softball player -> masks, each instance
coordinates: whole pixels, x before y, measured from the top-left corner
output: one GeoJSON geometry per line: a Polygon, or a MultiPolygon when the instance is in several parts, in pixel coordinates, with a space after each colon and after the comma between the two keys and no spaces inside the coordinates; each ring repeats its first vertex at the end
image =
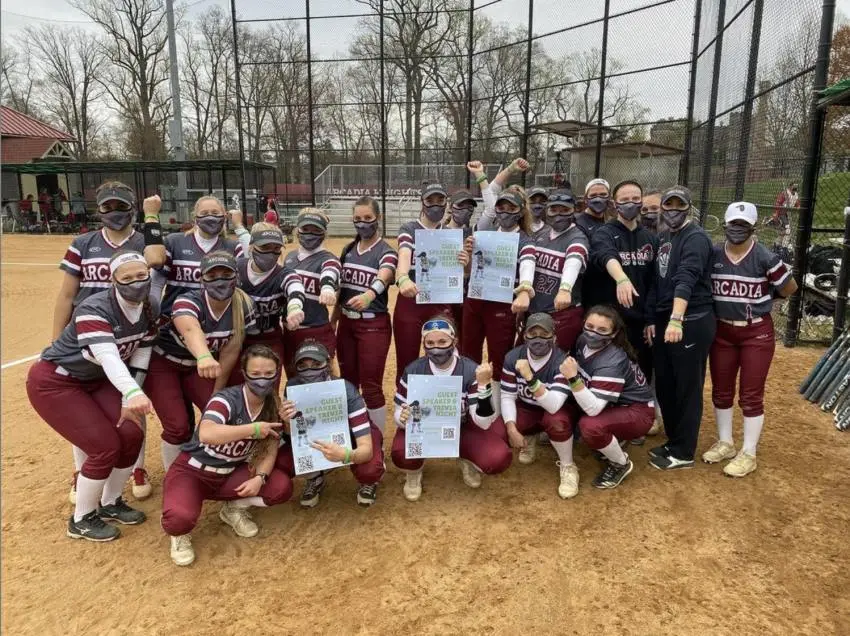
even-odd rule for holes
{"type": "Polygon", "coordinates": [[[481,473],[496,474],[506,471],[512,460],[512,454],[507,442],[505,426],[497,417],[493,406],[491,385],[492,364],[477,365],[474,361],[459,355],[456,349],[457,340],[454,326],[448,316],[437,316],[425,322],[422,328],[422,342],[426,355],[413,361],[406,366],[397,386],[394,418],[398,427],[393,440],[391,455],[394,464],[407,473],[403,492],[407,501],[416,501],[421,497],[424,460],[405,459],[405,427],[410,416],[410,408],[407,402],[407,379],[409,375],[462,376],[463,382],[460,440],[460,464],[464,482],[472,489],[481,486],[481,473]]]}
{"type": "Polygon", "coordinates": [[[145,387],[152,399],[162,424],[162,455],[164,467],[168,469],[179,454],[181,445],[191,438],[193,424],[185,406],[188,402],[203,410],[214,392],[224,388],[239,357],[246,333],[256,334],[256,320],[252,301],[237,285],[237,261],[229,252],[218,251],[206,254],[200,264],[201,288],[178,296],[172,304],[172,322],[161,328],[153,353],[145,387]]]}
{"type": "MultiPolygon", "coordinates": [[[[445,213],[447,193],[441,184],[431,184],[424,187],[421,195],[422,209],[418,220],[405,223],[400,227],[398,237],[398,253],[397,284],[399,291],[393,317],[397,371],[396,382],[400,379],[405,367],[418,357],[420,348],[420,330],[429,317],[437,313],[452,313],[450,305],[416,304],[417,288],[415,282],[414,258],[417,254],[415,243],[415,230],[420,229],[444,229],[442,220],[445,213]]],[[[464,248],[458,255],[458,262],[466,267],[471,256],[464,248]]]]}
{"type": "Polygon", "coordinates": [[[649,190],[643,194],[640,220],[642,226],[654,234],[658,234],[666,229],[661,218],[661,196],[662,194],[660,190],[649,190]]]}
{"type": "MultiPolygon", "coordinates": [[[[473,233],[470,222],[477,204],[472,194],[466,190],[459,190],[449,200],[449,217],[445,227],[449,229],[462,229],[465,249],[473,233]]],[[[449,305],[453,319],[458,328],[458,337],[462,339],[463,331],[463,323],[464,303],[456,303],[449,305]]],[[[464,270],[463,291],[468,290],[469,272],[464,270]]]]}
{"type": "Polygon", "coordinates": [[[123,487],[131,474],[143,440],[141,418],[152,411],[151,402],[141,389],[156,334],[156,315],[148,300],[151,281],[148,265],[140,252],[127,251],[114,254],[107,265],[114,286],[104,293],[92,295],[78,305],[69,323],[28,372],[27,393],[34,410],[57,432],[86,455],[77,482],[77,493],[74,513],[68,523],[67,536],[95,541],[110,541],[120,536],[119,530],[104,523],[108,519],[125,524],[138,524],[145,520],[144,513],[129,507],[121,497],[123,487]]]}
{"type": "Polygon", "coordinates": [[[538,186],[534,186],[527,190],[527,194],[532,220],[529,234],[534,242],[548,231],[548,227],[546,223],[546,204],[548,200],[548,192],[546,188],[538,186]]]}
{"type": "MultiPolygon", "coordinates": [[[[285,241],[282,233],[276,226],[263,222],[254,224],[248,238],[248,258],[237,259],[237,277],[239,288],[247,294],[253,302],[257,320],[256,335],[247,334],[243,348],[255,344],[264,344],[272,349],[280,359],[284,359],[282,323],[290,330],[297,329],[304,319],[305,290],[300,276],[294,271],[280,265],[279,261],[285,241]]],[[[242,384],[241,367],[236,364],[227,385],[242,384]]]]}
{"type": "Polygon", "coordinates": [[[382,384],[392,336],[392,330],[388,307],[388,287],[393,283],[399,255],[378,233],[380,210],[376,201],[370,197],[362,197],[353,206],[353,223],[358,236],[344,248],[340,259],[342,267],[336,339],[336,345],[341,376],[362,392],[371,421],[382,431],[386,422],[386,405],[382,384]]]}
{"type": "MultiPolygon", "coordinates": [[[[607,214],[613,209],[610,184],[604,179],[596,178],[587,183],[584,196],[584,209],[581,213],[576,215],[576,223],[586,234],[589,242],[591,242],[596,231],[605,225],[607,214]]],[[[607,283],[608,276],[604,268],[599,268],[591,259],[588,263],[584,276],[583,293],[585,305],[591,306],[605,302],[602,292],[607,283]]]]}
{"type": "Polygon", "coordinates": [[[703,456],[703,462],[712,463],[733,459],[724,468],[724,474],[735,477],[743,477],[757,469],[756,451],[764,420],[764,394],[766,380],[775,349],[775,336],[771,313],[774,291],[783,298],[793,294],[798,289],[790,269],[777,255],[755,240],[754,233],[758,219],[757,208],[749,202],[730,203],[725,213],[725,243],[714,246],[714,264],[711,271],[712,292],[717,316],[717,331],[710,353],[710,367],[712,382],[712,397],[719,438],[703,456]],[[743,447],[737,454],[733,440],[733,409],[736,379],[740,370],[739,404],[743,413],[743,447]]]}
{"type": "Polygon", "coordinates": [[[239,536],[246,538],[256,536],[259,530],[247,509],[251,507],[268,507],[288,501],[293,493],[290,476],[276,468],[280,424],[275,387],[280,380],[281,360],[270,347],[256,343],[247,348],[241,359],[244,383],[226,388],[216,393],[206,405],[199,425],[168,470],[163,487],[162,529],[170,536],[170,552],[172,560],[178,566],[189,566],[195,559],[190,533],[197,523],[205,500],[225,501],[218,516],[239,536]]]}
{"type": "Polygon", "coordinates": [[[579,472],[573,461],[573,449],[572,426],[564,407],[569,391],[566,381],[559,369],[567,354],[555,346],[555,328],[551,315],[544,313],[535,313],[528,318],[524,332],[524,343],[510,351],[505,358],[501,378],[501,411],[511,445],[519,450],[518,460],[522,464],[532,464],[535,458],[538,434],[545,431],[557,455],[560,475],[559,496],[566,499],[574,497],[578,492],[579,472]]]}
{"type": "MultiPolygon", "coordinates": [[[[133,223],[137,215],[135,194],[129,186],[117,181],[103,182],[96,192],[99,219],[103,225],[101,230],[80,235],[73,240],[60,264],[60,268],[64,273],[54,312],[52,340],[58,339],[70,320],[74,308],[91,295],[111,287],[111,277],[109,269],[109,260],[118,250],[131,250],[142,252],[151,268],[161,266],[165,258],[158,217],[159,197],[150,197],[144,201],[145,218],[144,235],[134,230],[133,223]]],[[[133,493],[135,498],[142,499],[150,495],[151,487],[144,465],[144,440],[133,473],[133,493]]],[[[75,469],[69,497],[70,503],[75,504],[77,475],[86,457],[76,446],[73,450],[75,469]]]]}
{"type": "Polygon", "coordinates": [[[596,488],[616,488],[633,471],[633,464],[621,447],[620,440],[632,440],[645,436],[652,425],[655,415],[653,393],[638,363],[637,358],[628,341],[625,324],[619,313],[610,306],[594,306],[587,313],[582,334],[577,341],[577,358],[568,357],[560,366],[561,374],[565,377],[578,407],[567,408],[572,424],[578,424],[582,438],[590,448],[599,451],[606,461],[606,465],[592,483],[596,488]]]}
{"type": "Polygon", "coordinates": [[[336,337],[329,319],[329,309],[336,305],[341,265],[336,256],[322,246],[327,234],[328,217],[316,208],[304,208],[299,213],[296,223],[299,248],[286,256],[284,266],[300,275],[305,289],[304,318],[297,329],[284,331],[284,347],[285,351],[284,366],[288,377],[292,377],[294,370],[292,356],[301,344],[308,339],[313,339],[322,343],[328,350],[332,358],[335,354],[336,337]]]}
{"type": "Polygon", "coordinates": [[[531,223],[531,214],[518,193],[510,190],[505,190],[497,197],[496,206],[499,232],[519,232],[519,244],[516,274],[517,286],[516,299],[513,305],[480,299],[467,298],[463,307],[463,321],[465,328],[460,337],[462,354],[480,364],[482,357],[482,350],[485,338],[487,342],[488,359],[492,364],[496,381],[500,379],[504,358],[513,346],[516,334],[516,314],[528,308],[529,300],[528,296],[534,279],[535,263],[535,247],[528,233],[531,223]]]}
{"type": "MultiPolygon", "coordinates": [[[[370,506],[376,501],[378,485],[385,471],[383,451],[383,435],[381,430],[370,421],[363,399],[353,384],[345,380],[347,399],[348,421],[352,443],[351,450],[331,442],[314,441],[311,446],[321,452],[329,461],[350,463],[351,471],[358,483],[357,503],[364,506],[370,506]]],[[[295,353],[295,376],[288,380],[286,387],[316,382],[322,382],[335,379],[330,370],[330,355],[326,348],[318,341],[306,341],[295,353]]],[[[326,485],[324,472],[308,476],[300,502],[301,506],[311,508],[316,506],[326,485]]],[[[277,465],[289,475],[295,475],[294,462],[291,450],[289,446],[279,450],[277,465]]],[[[291,422],[297,411],[294,402],[284,400],[281,407],[281,416],[285,422],[291,422]]]]}
{"type": "MultiPolygon", "coordinates": [[[[567,189],[551,191],[547,204],[547,223],[550,230],[538,240],[535,246],[536,264],[530,308],[531,313],[545,312],[553,316],[557,346],[564,351],[571,351],[578,335],[581,331],[583,312],[581,308],[583,290],[582,273],[586,267],[589,251],[589,242],[585,233],[576,225],[575,200],[571,191],[567,189]]],[[[520,294],[514,304],[521,300],[520,294]]]]}

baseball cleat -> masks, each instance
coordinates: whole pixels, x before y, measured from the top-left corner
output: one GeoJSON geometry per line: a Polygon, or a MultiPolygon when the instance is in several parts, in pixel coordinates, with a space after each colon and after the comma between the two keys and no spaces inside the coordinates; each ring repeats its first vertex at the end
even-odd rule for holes
{"type": "Polygon", "coordinates": [[[152,488],[147,471],[143,468],[137,468],[133,471],[131,480],[132,484],[132,493],[134,498],[138,500],[142,500],[150,496],[152,488]]]}
{"type": "Polygon", "coordinates": [[[727,475],[733,477],[743,477],[755,471],[757,467],[757,461],[756,456],[747,453],[742,450],[724,467],[723,472],[727,475]]]}
{"type": "Polygon", "coordinates": [[[518,459],[519,463],[526,465],[532,464],[535,460],[536,454],[536,449],[538,441],[538,435],[525,436],[526,443],[526,447],[519,450],[518,459]]]}
{"type": "Polygon", "coordinates": [[[702,456],[702,460],[706,463],[713,464],[728,459],[733,459],[736,455],[736,450],[733,443],[721,440],[717,440],[702,456]]]}
{"type": "Polygon", "coordinates": [[[414,502],[420,499],[422,492],[422,487],[423,469],[420,468],[419,470],[407,471],[405,477],[405,483],[403,489],[404,497],[409,501],[414,502]]]}
{"type": "Polygon", "coordinates": [[[357,495],[357,504],[368,507],[375,503],[377,497],[378,483],[373,484],[366,484],[360,485],[357,495]]]}
{"type": "Polygon", "coordinates": [[[75,521],[73,515],[70,517],[67,530],[67,536],[77,539],[83,539],[95,542],[105,542],[117,539],[120,535],[120,530],[116,527],[106,524],[101,518],[95,510],[86,515],[79,521],[75,521]]]}
{"type": "Polygon", "coordinates": [[[655,447],[651,448],[648,453],[651,458],[661,457],[665,457],[669,455],[670,451],[669,446],[669,442],[662,445],[655,447]]]}
{"type": "Polygon", "coordinates": [[[633,464],[631,460],[627,458],[627,464],[619,464],[609,461],[603,470],[592,482],[593,486],[602,489],[609,489],[617,487],[633,470],[633,464]]]}
{"type": "Polygon", "coordinates": [[[76,505],[76,485],[77,479],[79,472],[74,472],[72,479],[71,487],[68,496],[69,501],[72,505],[76,505]]]}
{"type": "Polygon", "coordinates": [[[694,468],[694,459],[689,460],[677,458],[671,455],[666,456],[654,456],[650,461],[650,465],[657,469],[665,471],[669,470],[686,469],[694,468]]]}
{"type": "Polygon", "coordinates": [[[113,504],[99,506],[97,513],[100,518],[106,521],[116,521],[122,524],[129,525],[134,525],[142,523],[146,520],[146,516],[144,512],[135,509],[126,504],[123,498],[119,496],[113,504]]]}
{"type": "Polygon", "coordinates": [[[220,510],[219,515],[220,519],[226,524],[230,526],[238,536],[245,538],[250,538],[256,536],[259,531],[257,524],[252,521],[251,516],[247,508],[234,506],[232,502],[225,502],[220,510]]]}
{"type": "Polygon", "coordinates": [[[560,479],[560,483],[558,489],[558,495],[563,499],[567,499],[575,497],[578,493],[579,489],[579,472],[577,466],[573,463],[564,465],[560,461],[555,463],[559,467],[560,479]]]}
{"type": "Polygon", "coordinates": [[[300,504],[302,507],[309,508],[315,507],[320,502],[320,496],[326,485],[323,474],[319,474],[318,476],[307,479],[305,486],[300,499],[300,504]]]}
{"type": "Polygon", "coordinates": [[[460,464],[464,483],[469,487],[475,489],[479,488],[482,482],[481,473],[472,463],[464,459],[460,459],[460,464]]]}
{"type": "Polygon", "coordinates": [[[170,556],[175,565],[182,566],[187,566],[193,563],[195,559],[195,555],[191,540],[191,535],[188,534],[170,537],[170,556]]]}

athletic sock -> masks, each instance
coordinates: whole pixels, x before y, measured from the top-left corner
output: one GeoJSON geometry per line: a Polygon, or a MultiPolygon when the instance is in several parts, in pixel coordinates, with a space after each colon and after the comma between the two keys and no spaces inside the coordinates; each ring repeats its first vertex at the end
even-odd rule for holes
{"type": "Polygon", "coordinates": [[[620,465],[625,465],[628,461],[628,457],[620,446],[616,437],[612,437],[612,441],[608,445],[603,448],[599,449],[602,454],[613,463],[620,465]]]}
{"type": "Polygon", "coordinates": [[[733,444],[733,408],[721,409],[715,407],[714,411],[716,421],[719,440],[733,444]]]}
{"type": "Polygon", "coordinates": [[[268,507],[261,496],[252,496],[233,500],[229,502],[232,507],[244,509],[251,507],[268,507]]]}
{"type": "Polygon", "coordinates": [[[97,480],[91,479],[80,474],[77,479],[77,488],[76,503],[74,513],[74,520],[79,521],[85,516],[96,509],[106,482],[108,480],[97,480]]]}
{"type": "Polygon", "coordinates": [[[139,454],[135,463],[132,469],[144,469],[145,465],[145,455],[147,434],[146,433],[146,418],[144,418],[142,427],[144,435],[142,441],[139,454]]]}
{"type": "Polygon", "coordinates": [[[555,441],[550,439],[551,445],[555,450],[562,465],[569,465],[574,463],[573,458],[573,437],[571,436],[567,441],[555,441]]]}
{"type": "Polygon", "coordinates": [[[181,451],[179,445],[175,445],[164,441],[161,442],[161,452],[164,469],[166,473],[170,466],[179,455],[181,451]]]}
{"type": "Polygon", "coordinates": [[[75,446],[72,446],[72,450],[74,461],[75,468],[75,472],[80,472],[81,468],[83,464],[87,458],[87,454],[79,448],[75,446]]]}
{"type": "Polygon", "coordinates": [[[745,416],[743,419],[744,438],[743,445],[743,451],[750,455],[755,456],[757,447],[760,437],[764,422],[764,415],[758,415],[760,416],[750,417],[745,416]]]}
{"type": "Polygon", "coordinates": [[[114,468],[104,484],[100,501],[103,506],[114,504],[118,497],[122,494],[123,488],[133,471],[133,466],[125,468],[114,468]]]}
{"type": "Polygon", "coordinates": [[[369,417],[372,423],[383,433],[387,417],[387,410],[386,406],[373,409],[367,409],[369,417]]]}

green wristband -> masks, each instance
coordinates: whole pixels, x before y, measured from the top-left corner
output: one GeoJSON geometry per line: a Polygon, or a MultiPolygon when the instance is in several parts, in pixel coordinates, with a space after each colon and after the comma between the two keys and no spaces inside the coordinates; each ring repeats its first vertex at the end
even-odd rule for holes
{"type": "Polygon", "coordinates": [[[207,358],[211,358],[213,357],[211,353],[207,353],[200,356],[196,359],[196,362],[199,362],[207,358]]]}
{"type": "Polygon", "coordinates": [[[260,426],[258,422],[254,422],[253,425],[253,433],[252,437],[255,439],[260,439],[261,433],[261,431],[260,426]]]}
{"type": "Polygon", "coordinates": [[[486,175],[482,175],[476,179],[476,184],[480,185],[483,182],[487,180],[487,176],[486,175]]]}
{"type": "Polygon", "coordinates": [[[347,448],[343,448],[345,453],[343,462],[346,464],[350,463],[351,457],[351,453],[352,455],[351,449],[347,448]]]}
{"type": "Polygon", "coordinates": [[[399,288],[400,287],[406,282],[410,280],[410,277],[407,275],[402,275],[397,279],[396,284],[399,288]]]}
{"type": "Polygon", "coordinates": [[[683,331],[683,325],[681,321],[675,320],[670,320],[668,323],[668,327],[672,327],[681,331],[683,331]]]}
{"type": "Polygon", "coordinates": [[[541,387],[541,383],[539,379],[535,379],[529,386],[529,391],[530,389],[531,393],[536,393],[539,388],[541,387]]]}
{"type": "Polygon", "coordinates": [[[134,388],[130,390],[125,394],[123,395],[124,399],[128,399],[138,393],[142,393],[142,389],[140,388],[134,388]]]}
{"type": "Polygon", "coordinates": [[[622,284],[630,282],[629,278],[623,278],[621,279],[616,281],[616,283],[618,286],[622,284]]]}

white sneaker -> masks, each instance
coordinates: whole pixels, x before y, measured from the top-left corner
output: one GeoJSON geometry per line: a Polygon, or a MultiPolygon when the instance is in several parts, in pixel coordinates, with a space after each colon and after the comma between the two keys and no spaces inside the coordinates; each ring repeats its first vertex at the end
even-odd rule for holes
{"type": "Polygon", "coordinates": [[[481,472],[470,462],[464,459],[460,459],[460,464],[464,483],[469,487],[475,489],[480,487],[482,482],[481,472]]]}
{"type": "Polygon", "coordinates": [[[560,476],[560,484],[558,488],[558,493],[561,498],[566,499],[573,498],[578,494],[579,488],[579,472],[577,466],[573,463],[565,465],[560,462],[556,462],[559,468],[560,476]]]}
{"type": "Polygon", "coordinates": [[[406,472],[405,481],[403,491],[405,498],[409,501],[414,502],[420,499],[422,492],[422,486],[423,469],[406,472]]]}
{"type": "Polygon", "coordinates": [[[743,477],[755,471],[757,467],[757,461],[756,456],[748,454],[743,449],[737,453],[733,460],[726,465],[723,470],[726,475],[733,477],[743,477]]]}
{"type": "Polygon", "coordinates": [[[721,440],[717,440],[702,456],[702,460],[706,463],[712,464],[720,462],[724,460],[734,458],[737,454],[734,444],[721,440]]]}
{"type": "Polygon", "coordinates": [[[172,536],[170,538],[171,545],[170,550],[170,556],[175,565],[182,566],[187,566],[193,563],[195,559],[195,555],[191,540],[191,535],[187,534],[186,535],[172,536]]]}
{"type": "Polygon", "coordinates": [[[519,463],[526,465],[532,464],[535,460],[536,454],[536,449],[538,441],[538,435],[525,436],[527,447],[520,449],[518,456],[519,463]]]}
{"type": "Polygon", "coordinates": [[[225,502],[220,511],[219,516],[221,520],[232,528],[237,535],[244,538],[248,538],[256,536],[259,530],[257,524],[251,520],[251,516],[246,508],[236,507],[230,502],[225,502]]]}
{"type": "Polygon", "coordinates": [[[143,468],[135,468],[130,479],[132,486],[132,491],[133,497],[137,500],[142,500],[150,496],[152,489],[149,477],[146,470],[143,468]]]}

